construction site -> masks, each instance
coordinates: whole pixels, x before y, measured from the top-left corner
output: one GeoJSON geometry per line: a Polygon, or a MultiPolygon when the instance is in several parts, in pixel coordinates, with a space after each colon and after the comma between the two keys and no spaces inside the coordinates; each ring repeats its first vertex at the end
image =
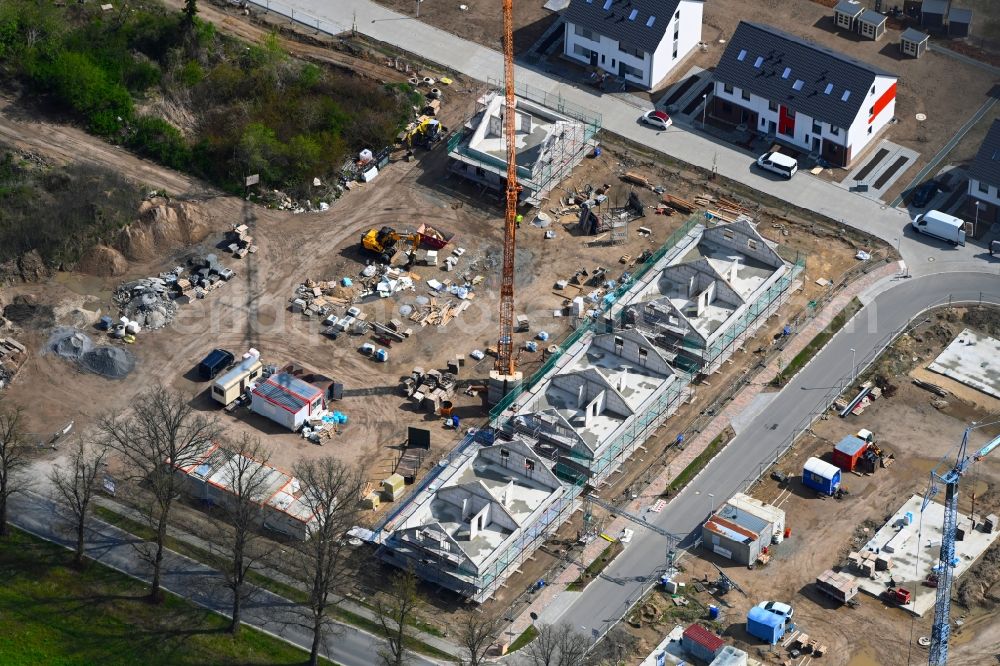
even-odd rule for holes
{"type": "MultiPolygon", "coordinates": [[[[896,259],[888,245],[701,171],[646,156],[602,133],[601,118],[527,86],[474,81],[360,42],[336,54],[336,62],[372,82],[411,82],[422,98],[393,146],[365,146],[345,166],[336,197],[319,203],[270,191],[233,197],[185,175],[108,148],[92,135],[52,123],[72,150],[53,151],[48,126],[2,115],[2,134],[19,136],[15,149],[57,164],[72,157],[140,176],[149,191],[119,243],[97,251],[71,270],[4,288],[0,389],[11,404],[27,406],[31,431],[48,434],[69,420],[84,430],[101,414],[125,410],[136,395],[157,384],[182,393],[197,410],[216,416],[225,434],[182,474],[189,494],[177,522],[198,525],[200,504],[226,502],[228,442],[250,434],[267,445],[270,498],[262,526],[275,541],[309,538],[295,465],[327,454],[363,469],[368,483],[360,498],[370,543],[356,546],[354,595],[367,598],[384,591],[387,570],[411,569],[427,582],[428,600],[441,627],[470,602],[488,608],[517,607],[532,588],[601,535],[608,507],[584,506],[584,495],[626,496],[677,455],[680,434],[711,417],[730,388],[782,353],[785,343],[845,286],[896,259]]],[[[966,425],[1000,411],[985,374],[941,352],[999,332],[971,310],[943,312],[898,343],[848,396],[865,395],[841,418],[834,409],[796,443],[772,477],[724,503],[705,525],[703,542],[625,623],[652,651],[670,631],[677,642],[710,640],[673,626],[704,617],[736,648],[770,664],[809,652],[834,665],[903,664],[931,632],[937,535],[945,514],[942,494],[924,507],[928,473],[941,457],[954,457],[966,425]],[[794,624],[782,622],[779,640],[766,644],[745,629],[750,608],[770,599],[795,604],[794,624]],[[835,604],[815,589],[827,573],[857,576],[862,594],[835,604]],[[830,493],[805,481],[830,466],[840,469],[830,493]],[[911,595],[898,603],[883,592],[901,588],[911,595]],[[873,439],[838,445],[861,430],[873,439]]],[[[952,640],[996,645],[998,463],[980,461],[963,482],[959,520],[966,532],[954,571],[963,624],[952,640]]]]}
{"type": "Polygon", "coordinates": [[[749,493],[725,500],[702,527],[701,542],[626,620],[625,627],[643,642],[639,653],[666,653],[667,664],[684,658],[680,634],[690,621],[700,621],[718,633],[717,651],[725,644],[763,663],[825,663],[861,666],[926,662],[934,646],[935,620],[950,605],[950,663],[987,663],[996,651],[1000,549],[998,523],[1000,468],[995,452],[1000,431],[995,416],[1000,405],[988,391],[976,387],[978,375],[955,380],[948,354],[957,343],[989,349],[998,328],[995,308],[945,308],[932,313],[892,346],[843,395],[749,493]],[[955,538],[946,554],[944,531],[950,522],[955,538]],[[941,588],[951,589],[951,604],[941,602],[941,588]],[[676,624],[675,641],[659,641],[676,624]],[[774,624],[762,611],[782,615],[774,624]]]}

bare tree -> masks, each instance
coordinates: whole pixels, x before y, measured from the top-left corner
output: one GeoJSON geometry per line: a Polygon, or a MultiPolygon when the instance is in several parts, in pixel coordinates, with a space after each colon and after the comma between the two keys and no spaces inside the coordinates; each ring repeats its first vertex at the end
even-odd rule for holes
{"type": "Polygon", "coordinates": [[[479,666],[484,663],[488,651],[498,637],[504,622],[501,614],[494,611],[482,612],[473,611],[469,613],[459,627],[458,634],[459,645],[467,652],[467,661],[469,666],[479,666]]]}
{"type": "Polygon", "coordinates": [[[308,539],[297,546],[304,560],[303,565],[298,568],[309,591],[308,605],[313,633],[309,662],[310,666],[317,664],[324,634],[329,628],[328,610],[342,597],[347,582],[346,559],[347,540],[344,533],[357,523],[360,490],[364,482],[362,475],[331,456],[304,462],[295,467],[294,472],[303,489],[302,500],[315,518],[308,539]]]}
{"type": "Polygon", "coordinates": [[[214,420],[196,413],[183,396],[159,386],[135,397],[133,412],[123,415],[111,413],[100,418],[99,427],[107,446],[122,456],[130,481],[138,482],[147,493],[137,492],[143,513],[155,532],[152,547],[140,551],[153,567],[149,598],[158,602],[161,597],[161,570],[170,512],[183,487],[184,479],[174,471],[198,462],[219,432],[214,420]]]}
{"type": "Polygon", "coordinates": [[[27,455],[28,449],[22,428],[22,418],[23,412],[20,407],[12,410],[6,410],[0,411],[0,538],[8,535],[7,517],[9,497],[15,493],[23,490],[25,481],[19,473],[28,463],[27,455]]]}
{"type": "Polygon", "coordinates": [[[577,666],[583,663],[590,645],[589,638],[575,631],[568,624],[542,625],[537,637],[524,648],[524,653],[532,662],[533,666],[577,666]]]}
{"type": "Polygon", "coordinates": [[[94,494],[98,487],[98,477],[106,459],[107,448],[81,438],[77,438],[65,465],[55,466],[50,475],[50,479],[56,491],[56,499],[68,509],[73,518],[76,539],[73,564],[80,569],[83,565],[85,528],[94,494]]]}
{"type": "Polygon", "coordinates": [[[240,631],[242,606],[247,597],[246,580],[249,573],[267,553],[257,531],[261,518],[262,505],[267,499],[270,469],[267,465],[269,455],[259,439],[244,433],[233,450],[234,455],[228,460],[223,468],[229,481],[229,494],[220,507],[227,524],[221,527],[225,534],[221,540],[224,558],[226,563],[224,570],[227,585],[233,594],[229,632],[235,635],[240,631]]]}
{"type": "Polygon", "coordinates": [[[414,618],[420,603],[418,588],[418,579],[411,569],[395,573],[393,577],[388,601],[376,600],[375,608],[387,645],[379,654],[385,666],[402,666],[406,661],[406,642],[408,625],[414,618]]]}
{"type": "Polygon", "coordinates": [[[619,625],[615,625],[595,647],[587,662],[593,666],[617,666],[630,663],[630,659],[638,647],[638,638],[619,625]]]}

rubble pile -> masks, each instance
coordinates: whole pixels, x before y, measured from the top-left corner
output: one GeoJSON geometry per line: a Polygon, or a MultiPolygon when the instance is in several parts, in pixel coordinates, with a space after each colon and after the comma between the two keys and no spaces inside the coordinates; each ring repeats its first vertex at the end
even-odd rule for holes
{"type": "Polygon", "coordinates": [[[426,371],[419,367],[414,368],[410,375],[402,379],[400,386],[400,391],[412,401],[428,412],[436,414],[444,407],[450,407],[449,399],[454,395],[458,380],[457,371],[460,366],[464,364],[464,359],[460,359],[450,366],[457,372],[442,372],[434,369],[426,371]]]}
{"type": "Polygon", "coordinates": [[[27,351],[25,347],[16,340],[12,338],[0,338],[0,391],[12,382],[17,372],[27,357],[27,351]]]}
{"type": "Polygon", "coordinates": [[[235,275],[233,271],[219,263],[215,254],[208,254],[203,257],[195,255],[189,258],[189,269],[179,266],[153,277],[144,278],[120,284],[112,297],[121,315],[142,328],[155,330],[164,326],[173,320],[179,308],[178,298],[203,298],[211,291],[221,287],[235,275]]]}

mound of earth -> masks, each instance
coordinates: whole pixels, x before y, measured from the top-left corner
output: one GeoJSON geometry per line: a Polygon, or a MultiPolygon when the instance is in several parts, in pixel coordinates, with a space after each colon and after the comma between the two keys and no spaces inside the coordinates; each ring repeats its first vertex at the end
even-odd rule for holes
{"type": "Polygon", "coordinates": [[[144,202],[140,207],[138,221],[121,230],[114,245],[129,261],[145,261],[162,254],[164,249],[201,242],[208,234],[210,229],[208,216],[194,204],[180,202],[169,202],[158,197],[144,202]]]}
{"type": "Polygon", "coordinates": [[[78,267],[81,272],[100,277],[111,277],[123,275],[128,270],[128,262],[121,252],[111,247],[104,245],[97,245],[90,249],[81,260],[78,267]]]}
{"type": "Polygon", "coordinates": [[[54,323],[54,312],[51,306],[39,304],[36,298],[30,295],[18,295],[10,303],[3,308],[3,316],[8,320],[24,328],[50,328],[54,323]]]}

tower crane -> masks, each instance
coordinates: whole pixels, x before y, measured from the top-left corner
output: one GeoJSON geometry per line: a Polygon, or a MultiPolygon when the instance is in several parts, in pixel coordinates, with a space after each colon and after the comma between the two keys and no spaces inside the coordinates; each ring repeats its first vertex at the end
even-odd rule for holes
{"type": "Polygon", "coordinates": [[[503,256],[500,295],[500,317],[499,336],[494,373],[499,378],[513,378],[516,372],[513,350],[514,292],[515,242],[518,193],[515,133],[515,110],[513,20],[513,0],[503,0],[503,45],[505,94],[504,133],[506,140],[506,156],[507,164],[503,256]]]}
{"type": "Polygon", "coordinates": [[[949,638],[951,633],[950,614],[958,509],[958,487],[960,479],[973,463],[977,462],[1000,446],[1000,436],[994,438],[972,455],[967,454],[969,437],[972,430],[992,424],[973,424],[965,430],[954,466],[942,470],[941,465],[930,472],[930,484],[921,506],[922,513],[940,489],[940,484],[945,485],[944,517],[938,569],[938,578],[934,608],[934,615],[929,656],[929,666],[943,666],[947,663],[949,638]]]}

